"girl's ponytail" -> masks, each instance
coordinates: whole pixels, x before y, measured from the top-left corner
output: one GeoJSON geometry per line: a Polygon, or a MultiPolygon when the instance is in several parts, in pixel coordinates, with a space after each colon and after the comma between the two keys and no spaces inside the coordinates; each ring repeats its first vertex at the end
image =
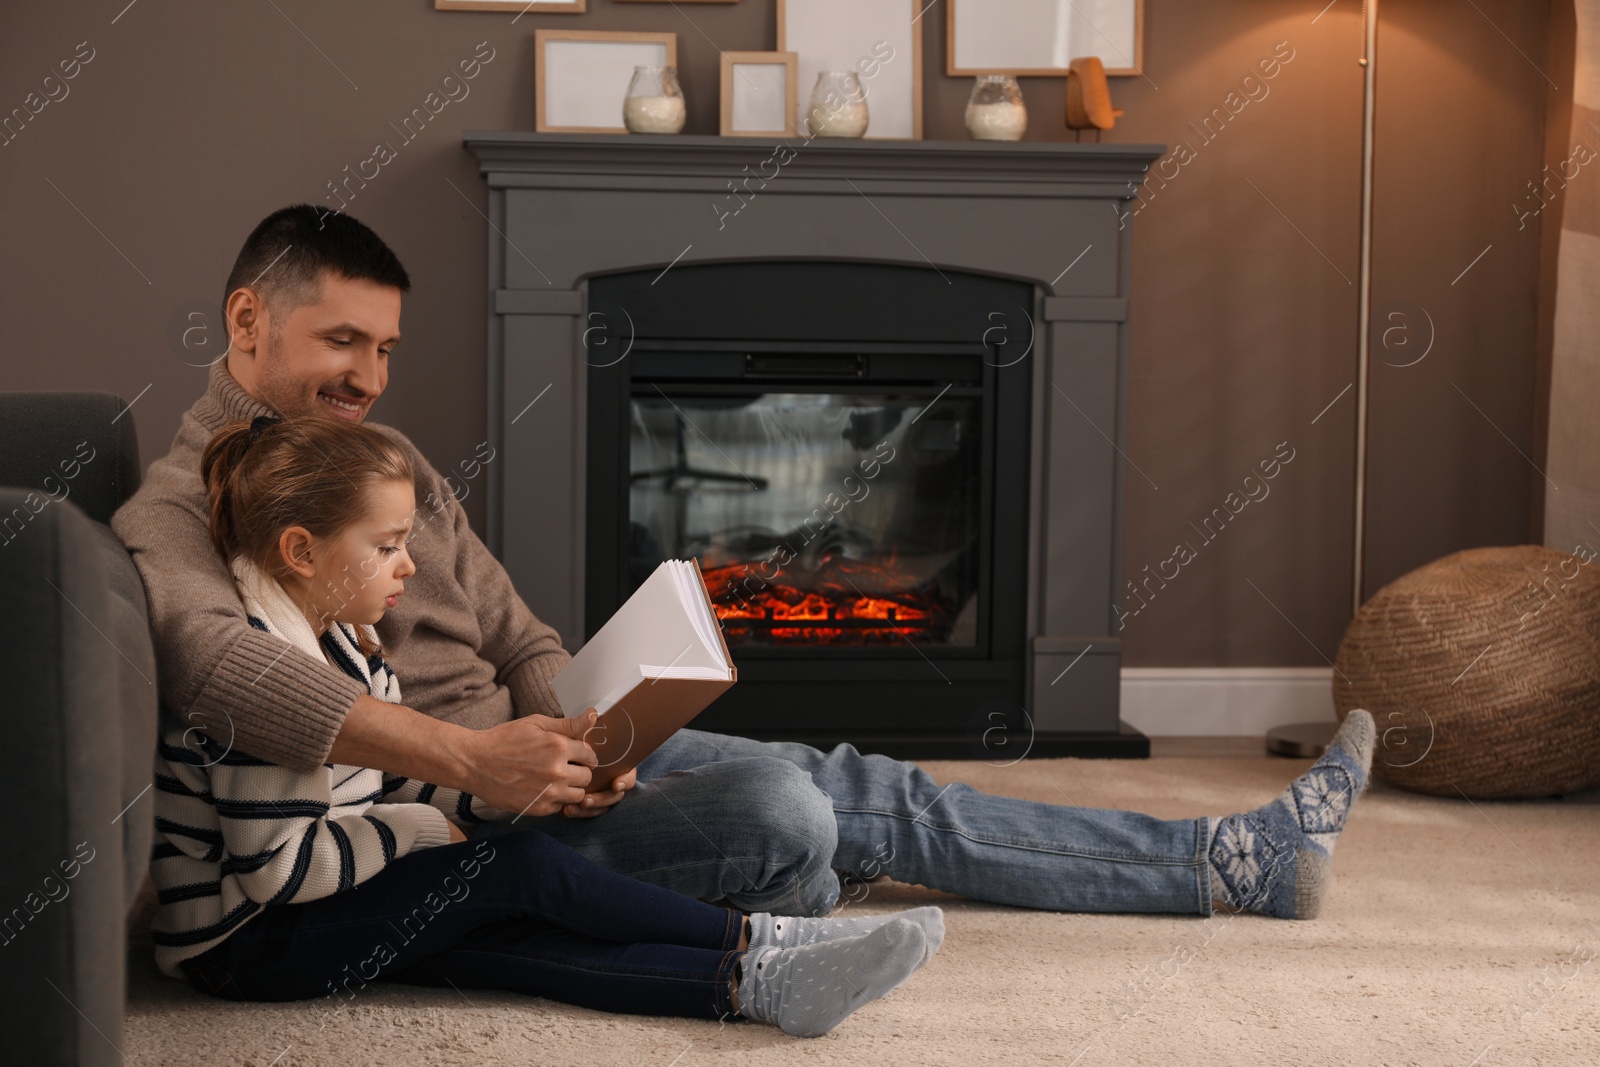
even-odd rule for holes
{"type": "Polygon", "coordinates": [[[254,436],[251,424],[242,421],[227,425],[213,436],[203,451],[201,461],[201,476],[206,488],[208,504],[208,528],[212,543],[224,560],[231,560],[240,553],[240,539],[233,504],[239,468],[254,436]]]}

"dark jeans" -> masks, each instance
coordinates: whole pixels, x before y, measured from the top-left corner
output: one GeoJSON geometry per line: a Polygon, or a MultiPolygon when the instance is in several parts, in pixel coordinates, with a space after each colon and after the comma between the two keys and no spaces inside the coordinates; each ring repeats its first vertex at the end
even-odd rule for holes
{"type": "Polygon", "coordinates": [[[191,982],[203,992],[233,1000],[274,1001],[327,997],[330,1012],[356,997],[374,978],[423,985],[505,989],[611,1012],[734,1019],[728,988],[743,927],[743,914],[611,872],[537,830],[524,830],[419,850],[398,859],[365,883],[314,901],[268,906],[219,944],[183,964],[191,982]]]}

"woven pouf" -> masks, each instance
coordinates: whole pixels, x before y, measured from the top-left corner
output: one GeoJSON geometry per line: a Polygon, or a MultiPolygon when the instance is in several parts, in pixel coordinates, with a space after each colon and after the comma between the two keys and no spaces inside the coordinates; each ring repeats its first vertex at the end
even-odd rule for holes
{"type": "Polygon", "coordinates": [[[1359,610],[1340,643],[1333,679],[1334,702],[1341,721],[1351,708],[1364,708],[1374,715],[1379,739],[1372,763],[1374,776],[1414,791],[1454,797],[1540,797],[1600,786],[1600,559],[1534,546],[1470,549],[1437,560],[1385,586],[1359,610]]]}

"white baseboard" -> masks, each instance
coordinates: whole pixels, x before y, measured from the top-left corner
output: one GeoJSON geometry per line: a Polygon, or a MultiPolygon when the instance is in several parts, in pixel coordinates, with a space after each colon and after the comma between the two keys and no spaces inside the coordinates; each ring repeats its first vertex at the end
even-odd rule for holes
{"type": "Polygon", "coordinates": [[[1121,718],[1148,736],[1214,736],[1259,735],[1276,726],[1309,721],[1335,721],[1330,668],[1124,668],[1121,672],[1121,718]]]}

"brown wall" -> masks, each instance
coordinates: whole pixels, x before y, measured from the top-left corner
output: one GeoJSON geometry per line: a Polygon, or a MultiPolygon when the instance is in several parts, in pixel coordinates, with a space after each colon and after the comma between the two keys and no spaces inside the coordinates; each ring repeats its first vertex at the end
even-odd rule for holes
{"type": "MultiPolygon", "coordinates": [[[[462,129],[532,129],[532,34],[536,27],[676,30],[691,133],[716,132],[717,51],[775,47],[771,0],[673,7],[591,0],[584,16],[435,12],[427,0],[255,5],[113,3],[8,9],[0,51],[0,110],[14,107],[85,40],[95,57],[0,155],[0,200],[6,207],[0,349],[6,389],[107,389],[133,399],[146,462],[162,453],[205,376],[182,361],[184,327],[215,320],[221,285],[241,241],[258,218],[289,201],[323,201],[326,184],[358,161],[485,39],[496,51],[464,100],[449,105],[348,207],[392,243],[414,277],[390,384],[376,417],[404,429],[440,467],[472,455],[485,427],[483,185],[459,141],[462,129]]],[[[1146,76],[1114,79],[1113,98],[1128,112],[1109,140],[1188,144],[1193,157],[1146,188],[1136,227],[1128,454],[1149,479],[1128,471],[1126,561],[1130,580],[1187,541],[1198,555],[1126,625],[1129,665],[1320,665],[1333,654],[1350,609],[1354,391],[1317,416],[1354,379],[1361,83],[1359,5],[1240,0],[1199,4],[1147,0],[1146,76]],[[1194,530],[1281,441],[1295,450],[1265,499],[1250,504],[1209,544],[1194,530]],[[1240,81],[1281,42],[1294,54],[1262,88],[1240,81]],[[1237,111],[1209,141],[1188,125],[1229,104],[1237,111]]],[[[1416,0],[1382,4],[1374,309],[1404,313],[1419,344],[1430,316],[1436,337],[1427,357],[1413,367],[1373,367],[1368,591],[1439,554],[1468,546],[1530,538],[1532,433],[1547,221],[1518,231],[1510,206],[1547,159],[1546,113],[1570,92],[1571,31],[1543,5],[1491,0],[1448,10],[1416,0]],[[1494,247],[1454,286],[1450,281],[1488,244],[1494,247]]],[[[945,78],[942,8],[924,17],[925,137],[958,139],[970,79],[945,78]]],[[[1023,78],[1033,139],[1063,140],[1061,80],[1023,78]]],[[[1374,344],[1374,354],[1400,363],[1416,350],[1374,344]]],[[[468,496],[465,508],[481,524],[482,497],[468,496]]]]}

